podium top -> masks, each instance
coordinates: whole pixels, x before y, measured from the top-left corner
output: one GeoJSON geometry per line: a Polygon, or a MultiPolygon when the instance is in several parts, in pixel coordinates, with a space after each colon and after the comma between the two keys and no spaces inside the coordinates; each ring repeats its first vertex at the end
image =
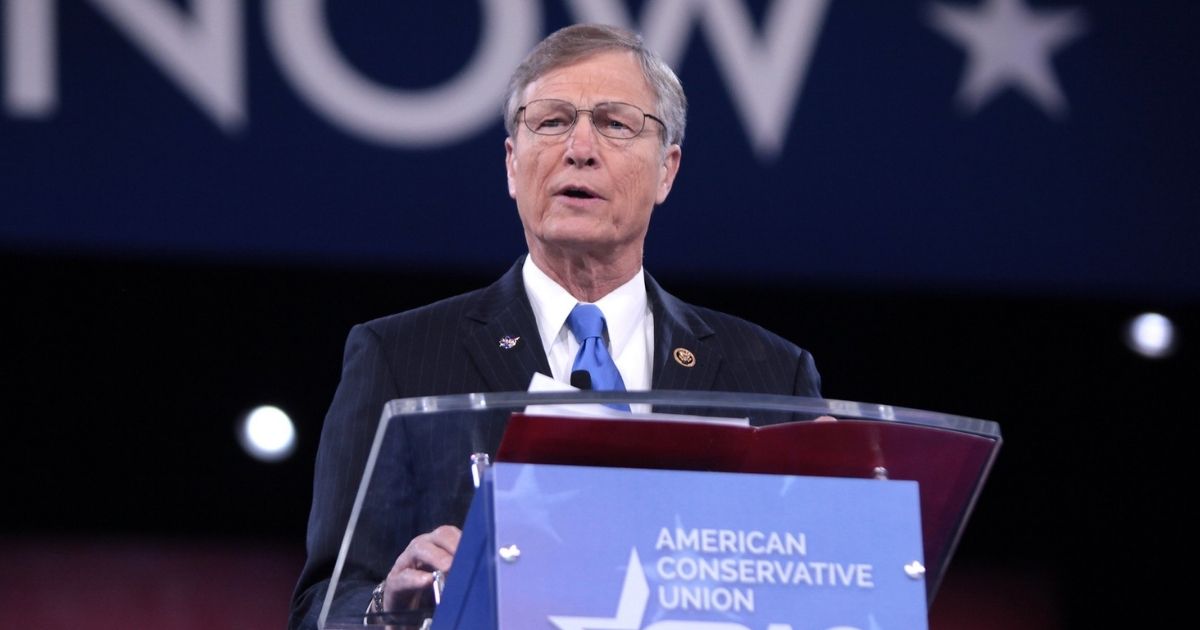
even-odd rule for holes
{"type": "MultiPolygon", "coordinates": [[[[766,394],[747,394],[730,392],[653,390],[626,392],[574,391],[560,392],[507,392],[418,397],[392,400],[385,405],[381,418],[435,414],[458,411],[480,411],[500,409],[519,410],[531,405],[611,404],[617,403],[653,405],[657,408],[707,409],[716,412],[727,409],[732,415],[746,411],[796,414],[802,416],[888,421],[972,434],[980,437],[999,440],[1001,435],[999,425],[993,421],[932,411],[874,403],[766,394]]],[[[721,415],[715,412],[702,415],[721,415]]]]}
{"type": "Polygon", "coordinates": [[[462,525],[473,493],[471,455],[485,452],[495,461],[637,468],[663,468],[752,473],[910,480],[919,482],[928,597],[931,601],[1001,444],[999,424],[987,420],[882,404],[761,394],[661,390],[637,392],[502,392],[396,399],[386,404],[365,459],[343,462],[345,471],[363,471],[352,506],[345,504],[345,531],[322,609],[323,626],[360,625],[369,594],[413,536],[445,524],[462,525]],[[615,403],[650,406],[657,415],[624,417],[609,411],[603,418],[561,417],[566,406],[600,409],[615,403]],[[835,417],[838,422],[811,422],[823,416],[835,417]]]}

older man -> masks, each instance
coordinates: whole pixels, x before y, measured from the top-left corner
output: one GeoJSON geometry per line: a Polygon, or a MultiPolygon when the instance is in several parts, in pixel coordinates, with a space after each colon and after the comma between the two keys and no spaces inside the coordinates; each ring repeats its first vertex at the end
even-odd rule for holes
{"type": "MultiPolygon", "coordinates": [[[[308,539],[309,556],[293,600],[292,627],[314,626],[382,407],[387,400],[415,396],[526,389],[536,371],[568,383],[588,352],[593,376],[609,388],[713,390],[819,396],[819,378],[808,352],[744,320],[683,303],[665,292],[642,268],[643,248],[653,208],[667,199],[680,165],[687,102],[676,75],[632,33],[610,26],[578,25],[559,30],[538,45],[513,75],[505,110],[507,184],[523,226],[529,253],[491,287],[354,327],[349,336],[341,381],[326,419],[319,450],[308,539]],[[581,313],[588,313],[600,336],[581,340],[581,313]]],[[[394,462],[368,498],[382,505],[363,513],[355,534],[363,542],[344,567],[339,610],[394,610],[412,606],[433,581],[432,572],[449,570],[466,510],[458,479],[466,474],[452,426],[444,424],[392,447],[394,462]]]]}

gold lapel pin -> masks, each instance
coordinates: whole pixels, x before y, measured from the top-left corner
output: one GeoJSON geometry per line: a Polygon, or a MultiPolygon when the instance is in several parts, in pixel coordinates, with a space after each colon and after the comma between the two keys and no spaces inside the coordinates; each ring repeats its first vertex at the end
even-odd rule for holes
{"type": "Polygon", "coordinates": [[[508,336],[506,335],[500,339],[498,343],[500,348],[507,350],[511,350],[517,345],[520,338],[519,336],[508,336]]]}
{"type": "Polygon", "coordinates": [[[681,347],[675,349],[673,352],[673,357],[678,364],[684,367],[690,368],[695,366],[696,362],[696,357],[690,350],[681,347]]]}

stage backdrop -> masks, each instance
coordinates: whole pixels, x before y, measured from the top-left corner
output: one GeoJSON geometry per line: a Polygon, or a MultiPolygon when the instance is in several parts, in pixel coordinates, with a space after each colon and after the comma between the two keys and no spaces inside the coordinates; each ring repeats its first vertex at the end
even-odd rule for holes
{"type": "Polygon", "coordinates": [[[1195,182],[1197,11],[1194,1],[970,0],[860,2],[819,0],[486,0],[451,2],[276,0],[0,0],[3,104],[0,115],[0,248],[8,251],[71,252],[394,268],[430,267],[499,272],[524,250],[520,228],[505,186],[500,107],[508,74],[539,37],[574,21],[599,21],[635,27],[679,73],[692,103],[681,174],[669,201],[655,211],[646,261],[652,271],[823,284],[1194,298],[1200,296],[1200,223],[1195,182]]]}

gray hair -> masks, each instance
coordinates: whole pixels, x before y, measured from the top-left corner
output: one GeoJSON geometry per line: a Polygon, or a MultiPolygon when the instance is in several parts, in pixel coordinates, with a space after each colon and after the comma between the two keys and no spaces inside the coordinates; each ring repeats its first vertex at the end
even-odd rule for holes
{"type": "Polygon", "coordinates": [[[510,137],[515,137],[519,99],[528,85],[547,73],[603,52],[622,50],[632,52],[640,63],[645,79],[657,97],[658,117],[665,122],[664,144],[682,144],[686,123],[687,101],[678,77],[657,54],[647,48],[641,36],[629,30],[613,26],[592,24],[576,24],[556,31],[540,42],[529,54],[510,79],[504,110],[505,127],[510,137]]]}

